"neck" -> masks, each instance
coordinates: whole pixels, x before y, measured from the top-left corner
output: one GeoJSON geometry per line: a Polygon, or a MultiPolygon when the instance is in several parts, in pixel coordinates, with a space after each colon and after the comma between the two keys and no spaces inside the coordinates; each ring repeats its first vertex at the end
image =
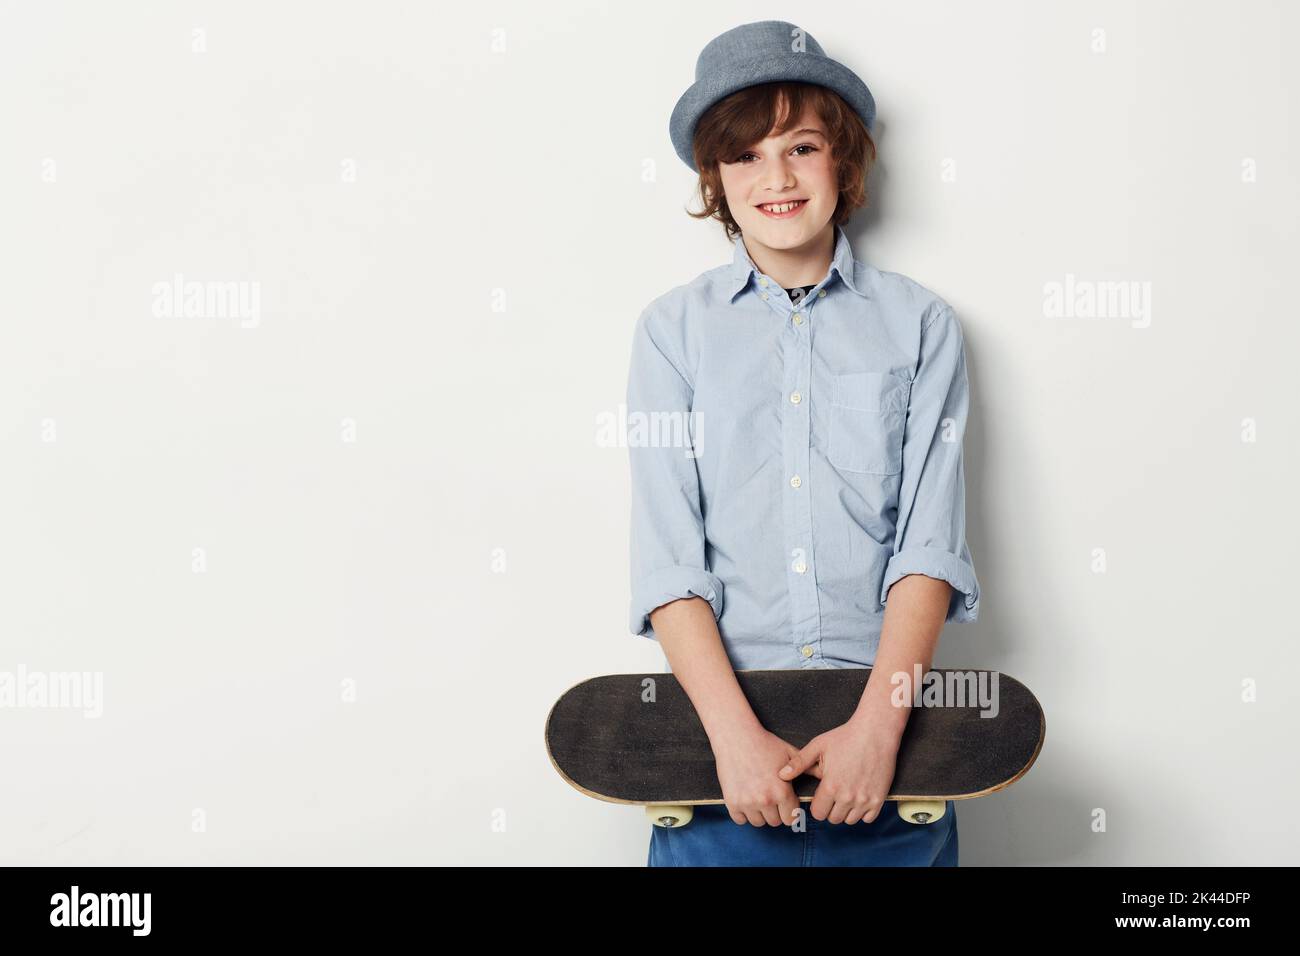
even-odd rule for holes
{"type": "Polygon", "coordinates": [[[783,249],[770,247],[752,237],[740,237],[750,258],[762,273],[777,281],[784,289],[817,284],[828,274],[833,257],[836,236],[834,226],[828,222],[826,227],[812,239],[800,246],[783,249]]]}

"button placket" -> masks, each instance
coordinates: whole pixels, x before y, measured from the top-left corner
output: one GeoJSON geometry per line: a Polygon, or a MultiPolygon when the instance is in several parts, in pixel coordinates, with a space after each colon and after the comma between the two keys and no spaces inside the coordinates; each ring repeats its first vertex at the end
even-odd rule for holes
{"type": "MultiPolygon", "coordinates": [[[[820,664],[822,660],[820,651],[821,625],[820,605],[816,582],[812,517],[812,495],[810,487],[802,498],[802,537],[806,544],[805,570],[798,573],[805,583],[809,604],[808,643],[813,649],[812,662],[820,664]]],[[[803,345],[798,355],[801,361],[800,376],[804,389],[810,388],[812,369],[812,328],[810,320],[814,296],[809,296],[803,303],[805,322],[798,337],[803,345]]],[[[799,448],[801,473],[811,476],[811,407],[805,402],[799,448]]]]}
{"type": "Polygon", "coordinates": [[[811,492],[805,481],[810,472],[811,409],[806,399],[811,376],[811,332],[809,320],[809,301],[817,296],[808,296],[795,308],[786,297],[783,318],[787,318],[783,343],[783,370],[787,400],[783,404],[783,454],[788,481],[784,513],[792,632],[788,638],[800,666],[816,666],[819,661],[820,625],[815,573],[812,561],[811,492]]]}

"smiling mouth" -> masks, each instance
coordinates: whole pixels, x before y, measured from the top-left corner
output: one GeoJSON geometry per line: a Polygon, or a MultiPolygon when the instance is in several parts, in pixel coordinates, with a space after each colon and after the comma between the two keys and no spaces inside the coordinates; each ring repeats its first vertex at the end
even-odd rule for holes
{"type": "Polygon", "coordinates": [[[801,199],[775,203],[763,204],[755,207],[769,216],[780,217],[790,215],[798,211],[807,203],[807,199],[801,199]]]}

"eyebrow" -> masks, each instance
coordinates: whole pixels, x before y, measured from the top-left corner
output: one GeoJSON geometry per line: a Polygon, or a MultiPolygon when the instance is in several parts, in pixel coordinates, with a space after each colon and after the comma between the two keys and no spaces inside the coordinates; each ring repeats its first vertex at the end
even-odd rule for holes
{"type": "MultiPolygon", "coordinates": [[[[788,140],[796,139],[803,135],[810,134],[819,137],[825,142],[829,142],[828,138],[822,130],[813,128],[802,128],[784,134],[788,140]]],[[[755,143],[747,149],[753,149],[757,148],[759,144],[755,143]]]]}
{"type": "Polygon", "coordinates": [[[821,130],[813,128],[803,128],[786,134],[788,138],[797,138],[802,135],[808,134],[817,135],[824,139],[827,137],[825,135],[821,130]]]}

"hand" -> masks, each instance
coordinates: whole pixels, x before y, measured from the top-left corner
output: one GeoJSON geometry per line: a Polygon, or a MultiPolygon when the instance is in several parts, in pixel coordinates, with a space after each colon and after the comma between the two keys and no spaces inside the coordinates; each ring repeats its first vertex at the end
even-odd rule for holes
{"type": "Polygon", "coordinates": [[[725,738],[714,743],[714,752],[719,780],[722,786],[725,804],[734,822],[738,824],[750,823],[755,826],[793,824],[799,803],[791,783],[778,777],[777,770],[798,754],[799,749],[761,727],[757,730],[735,737],[725,738]]]}
{"type": "Polygon", "coordinates": [[[799,773],[814,773],[821,781],[814,795],[810,811],[816,819],[839,823],[875,822],[893,781],[900,738],[871,724],[851,721],[813,738],[777,775],[784,780],[793,780],[799,773]]]}

